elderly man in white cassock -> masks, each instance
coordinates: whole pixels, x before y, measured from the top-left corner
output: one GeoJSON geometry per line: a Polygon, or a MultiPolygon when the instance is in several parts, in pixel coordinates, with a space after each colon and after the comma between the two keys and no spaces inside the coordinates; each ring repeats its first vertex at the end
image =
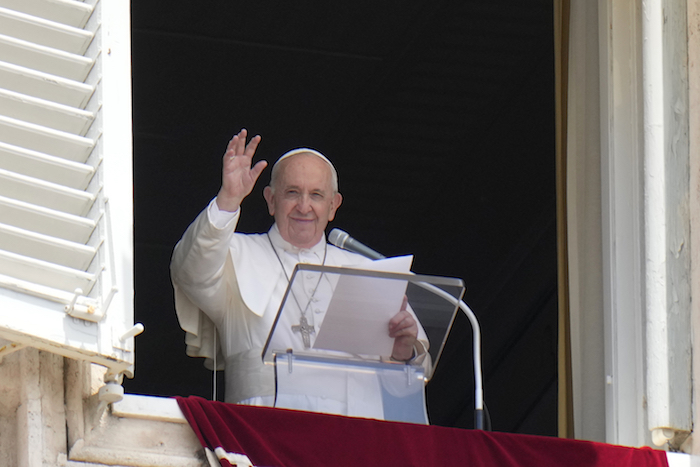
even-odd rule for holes
{"type": "MultiPolygon", "coordinates": [[[[243,128],[229,143],[223,157],[222,184],[218,194],[189,227],[174,249],[171,266],[171,275],[175,291],[175,304],[180,325],[185,330],[188,356],[206,357],[209,363],[218,355],[218,367],[222,361],[226,379],[225,401],[233,403],[273,406],[275,401],[274,367],[263,364],[261,355],[296,263],[339,266],[357,265],[370,260],[326,243],[325,230],[342,202],[335,169],[329,160],[319,152],[309,149],[297,149],[284,155],[273,165],[270,186],[264,188],[264,197],[275,222],[266,234],[242,234],[235,231],[241,212],[241,203],[251,192],[258,178],[267,165],[266,161],[251,162],[262,137],[256,136],[247,143],[247,132],[243,128]]],[[[296,408],[314,411],[381,418],[381,399],[376,381],[350,381],[346,379],[331,384],[348,385],[342,392],[353,395],[352,399],[330,400],[307,395],[294,402],[296,408]]],[[[389,321],[387,333],[394,339],[392,359],[406,362],[425,350],[424,333],[404,303],[402,309],[389,321]]],[[[315,285],[316,289],[327,285],[319,280],[315,285]]],[[[288,325],[290,336],[295,332],[288,325]]]]}

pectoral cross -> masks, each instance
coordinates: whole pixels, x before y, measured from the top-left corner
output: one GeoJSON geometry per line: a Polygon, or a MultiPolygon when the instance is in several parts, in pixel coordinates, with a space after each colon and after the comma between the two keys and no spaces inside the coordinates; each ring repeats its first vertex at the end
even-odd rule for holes
{"type": "Polygon", "coordinates": [[[301,316],[299,325],[293,325],[291,328],[293,332],[300,332],[302,336],[303,342],[306,349],[310,348],[311,344],[310,339],[311,334],[315,332],[314,326],[309,324],[305,316],[301,316]]]}

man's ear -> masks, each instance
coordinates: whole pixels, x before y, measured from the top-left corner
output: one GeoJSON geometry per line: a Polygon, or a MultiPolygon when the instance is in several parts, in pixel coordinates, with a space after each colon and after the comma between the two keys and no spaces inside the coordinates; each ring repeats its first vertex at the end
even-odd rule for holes
{"type": "Polygon", "coordinates": [[[274,194],[270,186],[266,186],[263,191],[263,195],[267,203],[268,207],[268,211],[271,216],[274,216],[274,194]]]}
{"type": "Polygon", "coordinates": [[[339,192],[334,194],[332,200],[330,208],[328,221],[330,222],[334,219],[336,211],[342,203],[342,196],[339,192]]]}

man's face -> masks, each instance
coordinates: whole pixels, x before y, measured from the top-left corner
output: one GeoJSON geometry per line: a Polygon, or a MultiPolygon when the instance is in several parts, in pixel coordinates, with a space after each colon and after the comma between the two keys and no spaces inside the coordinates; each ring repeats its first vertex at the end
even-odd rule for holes
{"type": "Polygon", "coordinates": [[[310,248],[319,242],[329,221],[333,220],[336,211],[342,201],[342,196],[338,193],[334,193],[331,182],[331,170],[327,163],[315,155],[302,153],[291,157],[281,162],[280,172],[273,191],[270,187],[266,187],[263,194],[267,202],[269,211],[274,217],[283,239],[299,248],[310,248]]]}

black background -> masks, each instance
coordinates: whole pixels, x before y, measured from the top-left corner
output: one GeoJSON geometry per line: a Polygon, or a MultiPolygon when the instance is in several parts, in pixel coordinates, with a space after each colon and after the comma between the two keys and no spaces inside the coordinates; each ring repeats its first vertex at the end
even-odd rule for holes
{"type": "MultiPolygon", "coordinates": [[[[173,246],[189,224],[219,190],[221,156],[229,139],[242,127],[263,137],[257,156],[272,162],[287,150],[300,146],[316,148],[328,156],[338,169],[344,201],[333,224],[386,255],[415,254],[414,272],[462,278],[467,285],[466,300],[480,319],[483,335],[485,395],[495,430],[556,436],[556,233],[555,228],[553,19],[552,2],[540,0],[328,2],[317,0],[294,2],[210,0],[132,1],[136,320],[145,324],[146,332],[137,338],[136,378],[125,382],[128,392],[160,395],[211,395],[211,373],[203,368],[202,361],[184,356],[184,336],[175,317],[168,267],[173,246]]],[[[468,428],[473,424],[471,333],[467,319],[459,315],[437,372],[427,389],[431,423],[468,428]]],[[[260,192],[269,179],[269,168],[243,206],[239,231],[265,232],[271,223],[260,192]]]]}

